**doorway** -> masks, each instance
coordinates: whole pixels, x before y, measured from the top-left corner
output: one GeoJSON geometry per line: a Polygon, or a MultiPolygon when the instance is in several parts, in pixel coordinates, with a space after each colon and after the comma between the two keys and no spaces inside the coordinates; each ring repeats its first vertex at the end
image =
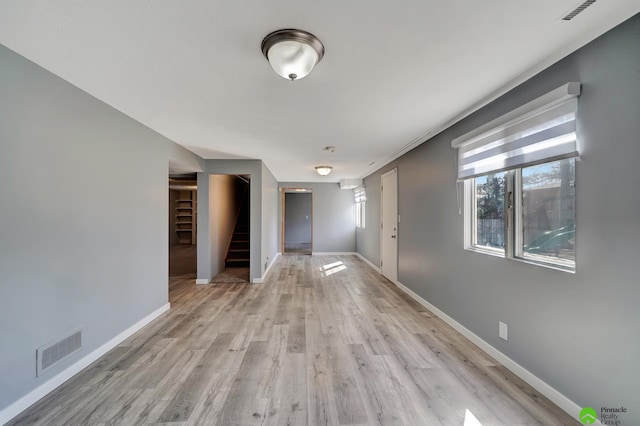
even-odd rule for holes
{"type": "Polygon", "coordinates": [[[214,239],[212,247],[212,264],[219,271],[212,279],[212,283],[248,282],[250,273],[250,175],[210,175],[210,199],[211,203],[210,210],[211,221],[214,231],[214,239]]]}
{"type": "Polygon", "coordinates": [[[177,173],[173,174],[169,173],[169,277],[196,275],[197,265],[196,226],[197,218],[197,182],[195,173],[181,174],[177,173]]]}
{"type": "Polygon", "coordinates": [[[393,282],[397,282],[398,256],[398,210],[397,169],[394,169],[382,175],[381,184],[381,221],[382,225],[381,234],[381,274],[393,282]]]}
{"type": "Polygon", "coordinates": [[[313,209],[312,194],[312,190],[307,188],[285,188],[282,194],[282,245],[281,249],[283,254],[296,254],[311,255],[313,234],[312,225],[313,221],[312,214],[313,209]]]}

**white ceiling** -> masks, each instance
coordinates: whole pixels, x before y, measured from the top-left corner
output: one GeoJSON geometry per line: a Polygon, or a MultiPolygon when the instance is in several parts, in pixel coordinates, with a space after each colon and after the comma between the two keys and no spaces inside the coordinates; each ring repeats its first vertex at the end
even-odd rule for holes
{"type": "Polygon", "coordinates": [[[206,158],[261,158],[279,181],[333,181],[364,176],[441,129],[640,11],[640,0],[599,0],[569,23],[558,19],[579,4],[573,0],[510,1],[506,0],[401,0],[273,0],[269,1],[159,0],[98,1],[74,0],[7,0],[0,2],[0,43],[181,145],[206,158]],[[277,29],[294,27],[314,33],[325,44],[326,56],[307,78],[291,83],[274,74],[259,48],[264,36],[277,29]],[[333,174],[319,178],[312,166],[326,163],[334,166],[333,174]],[[337,146],[334,154],[321,150],[328,145],[337,146]]]}

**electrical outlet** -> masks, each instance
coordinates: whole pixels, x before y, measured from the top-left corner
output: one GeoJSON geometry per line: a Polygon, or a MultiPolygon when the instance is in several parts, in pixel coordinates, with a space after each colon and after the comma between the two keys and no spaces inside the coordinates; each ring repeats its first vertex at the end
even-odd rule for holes
{"type": "Polygon", "coordinates": [[[499,337],[506,341],[508,340],[508,328],[507,324],[499,321],[499,337]]]}

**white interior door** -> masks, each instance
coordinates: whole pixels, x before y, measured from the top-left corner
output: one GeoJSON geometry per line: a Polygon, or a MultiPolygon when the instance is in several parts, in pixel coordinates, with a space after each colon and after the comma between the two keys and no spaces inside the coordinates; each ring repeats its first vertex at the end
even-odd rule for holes
{"type": "Polygon", "coordinates": [[[382,175],[381,184],[381,199],[382,207],[381,211],[382,215],[381,222],[381,272],[385,277],[394,282],[397,282],[398,254],[398,209],[397,168],[382,175]]]}

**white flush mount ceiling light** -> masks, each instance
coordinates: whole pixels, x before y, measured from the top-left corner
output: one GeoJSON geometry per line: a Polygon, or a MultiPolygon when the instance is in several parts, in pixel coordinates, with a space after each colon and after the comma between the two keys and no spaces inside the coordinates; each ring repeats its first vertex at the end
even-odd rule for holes
{"type": "Polygon", "coordinates": [[[305,31],[294,29],[281,29],[273,32],[266,36],[262,42],[261,47],[263,53],[276,73],[281,76],[292,81],[303,78],[309,74],[315,66],[324,56],[324,47],[320,40],[312,34],[305,31]]]}
{"type": "Polygon", "coordinates": [[[316,166],[315,168],[318,174],[322,176],[326,176],[330,174],[332,170],[332,166],[323,165],[321,166],[316,166]]]}

